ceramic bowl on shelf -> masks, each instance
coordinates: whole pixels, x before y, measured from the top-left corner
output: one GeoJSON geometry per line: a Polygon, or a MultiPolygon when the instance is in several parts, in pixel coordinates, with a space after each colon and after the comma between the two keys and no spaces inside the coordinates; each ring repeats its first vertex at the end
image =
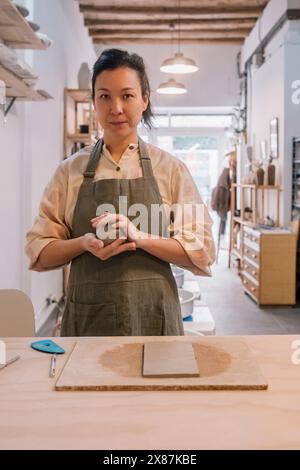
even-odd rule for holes
{"type": "Polygon", "coordinates": [[[34,32],[38,31],[40,28],[40,26],[35,23],[31,21],[28,21],[29,26],[31,27],[34,32]]]}
{"type": "Polygon", "coordinates": [[[193,314],[194,305],[194,301],[196,297],[194,293],[190,291],[183,289],[179,288],[178,291],[180,304],[181,308],[181,312],[182,318],[185,318],[193,314]]]}
{"type": "Polygon", "coordinates": [[[184,270],[181,268],[174,266],[172,266],[172,271],[178,288],[180,288],[183,286],[184,282],[184,270]]]}
{"type": "Polygon", "coordinates": [[[24,18],[28,16],[29,14],[29,10],[25,7],[14,2],[13,3],[19,12],[24,18]]]}

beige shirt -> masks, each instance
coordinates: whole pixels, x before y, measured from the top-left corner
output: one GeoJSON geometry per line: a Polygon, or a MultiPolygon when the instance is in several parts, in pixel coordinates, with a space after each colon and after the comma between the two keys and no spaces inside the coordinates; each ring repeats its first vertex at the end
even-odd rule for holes
{"type": "MultiPolygon", "coordinates": [[[[194,206],[200,204],[203,210],[203,216],[200,222],[194,218],[194,211],[181,222],[182,217],[175,219],[176,230],[170,224],[169,228],[172,235],[183,247],[193,264],[192,267],[181,266],[198,275],[211,276],[210,266],[215,261],[215,249],[211,231],[212,221],[193,180],[185,164],[167,152],[150,144],[146,144],[154,173],[164,204],[177,207],[185,205],[194,206]]],[[[33,226],[26,236],[27,242],[25,250],[30,260],[29,270],[41,270],[37,262],[41,251],[51,242],[58,240],[66,240],[71,238],[73,215],[80,187],[83,181],[83,174],[86,168],[92,147],[86,147],[63,161],[59,166],[44,191],[39,210],[39,214],[35,220],[33,226]]],[[[113,159],[104,143],[101,158],[97,167],[94,180],[109,179],[131,179],[143,177],[139,156],[138,144],[130,144],[123,153],[118,164],[113,159]],[[119,171],[115,170],[120,167],[119,171]]]]}

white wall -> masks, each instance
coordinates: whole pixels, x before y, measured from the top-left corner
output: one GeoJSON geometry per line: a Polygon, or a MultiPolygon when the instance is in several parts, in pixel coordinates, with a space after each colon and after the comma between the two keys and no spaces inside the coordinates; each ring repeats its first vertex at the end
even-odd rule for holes
{"type": "Polygon", "coordinates": [[[284,89],[285,97],[285,109],[284,113],[285,119],[285,132],[283,162],[284,169],[282,177],[282,184],[285,189],[284,196],[285,217],[287,221],[291,216],[292,177],[292,141],[293,137],[300,137],[300,102],[292,99],[295,89],[292,84],[298,80],[298,89],[299,91],[300,69],[300,21],[289,22],[289,28],[285,38],[285,85],[284,89]]]}
{"type": "Polygon", "coordinates": [[[263,11],[263,15],[259,18],[254,27],[245,41],[243,49],[243,59],[244,63],[247,61],[257,48],[260,44],[262,40],[263,42],[274,26],[276,24],[280,21],[285,14],[287,10],[296,10],[300,9],[300,0],[270,0],[263,11]]]}
{"type": "Polygon", "coordinates": [[[280,202],[281,224],[288,225],[291,219],[291,189],[292,167],[292,138],[300,135],[300,105],[292,103],[292,83],[296,80],[300,80],[300,21],[288,21],[276,35],[266,48],[265,52],[266,62],[257,70],[252,69],[251,77],[249,81],[248,110],[248,139],[253,148],[255,158],[259,160],[260,152],[260,141],[267,140],[268,154],[270,150],[270,120],[276,116],[279,120],[279,159],[272,162],[276,165],[277,182],[283,189],[280,202]]]}
{"type": "Polygon", "coordinates": [[[49,294],[54,294],[59,298],[62,292],[62,275],[61,270],[44,273],[33,273],[28,271],[28,261],[24,254],[25,233],[31,226],[36,215],[43,190],[63,156],[63,87],[78,88],[77,75],[81,62],[87,62],[91,67],[96,57],[92,44],[84,25],[82,16],[79,11],[77,2],[70,0],[26,0],[17,2],[28,6],[33,15],[33,20],[40,25],[40,30],[54,40],[52,47],[45,51],[33,51],[19,52],[39,75],[38,87],[47,90],[55,99],[44,102],[25,103],[16,102],[8,116],[8,121],[5,128],[0,123],[0,139],[2,151],[2,169],[3,175],[0,188],[0,210],[1,222],[0,242],[2,249],[0,268],[0,288],[18,288],[25,291],[32,299],[36,313],[40,308],[49,294]]]}
{"type": "MultiPolygon", "coordinates": [[[[119,48],[131,52],[135,52],[143,57],[149,75],[150,85],[152,93],[152,104],[159,107],[168,106],[233,106],[238,103],[239,91],[239,80],[237,75],[236,58],[239,51],[240,47],[236,45],[205,45],[187,44],[181,45],[181,51],[188,57],[194,59],[199,67],[199,71],[193,74],[181,75],[176,76],[179,82],[183,83],[189,91],[185,95],[167,96],[157,94],[155,90],[158,88],[159,84],[166,81],[171,76],[159,70],[163,60],[175,55],[171,53],[171,45],[145,44],[141,45],[135,44],[122,44],[119,48]]],[[[97,45],[96,49],[99,55],[105,48],[119,47],[115,45],[105,45],[101,46],[97,45]]],[[[177,50],[174,44],[174,51],[177,50]]]]}

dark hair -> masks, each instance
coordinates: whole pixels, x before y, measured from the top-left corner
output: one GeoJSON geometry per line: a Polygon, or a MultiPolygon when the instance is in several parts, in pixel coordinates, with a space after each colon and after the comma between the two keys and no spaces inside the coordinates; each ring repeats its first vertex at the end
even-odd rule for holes
{"type": "Polygon", "coordinates": [[[94,101],[95,95],[95,83],[98,75],[105,70],[112,70],[121,67],[128,67],[136,71],[138,74],[141,86],[142,96],[148,93],[149,102],[147,108],[143,113],[142,119],[145,125],[150,129],[153,127],[152,122],[153,114],[150,101],[150,89],[149,80],[146,71],[144,62],[142,57],[135,53],[131,54],[124,50],[114,49],[107,49],[103,51],[95,63],[93,68],[92,85],[92,96],[94,101]]]}

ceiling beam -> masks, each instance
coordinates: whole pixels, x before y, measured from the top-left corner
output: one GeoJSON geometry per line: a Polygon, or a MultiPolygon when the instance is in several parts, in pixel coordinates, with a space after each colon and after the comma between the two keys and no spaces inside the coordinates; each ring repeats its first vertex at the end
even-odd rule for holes
{"type": "MultiPolygon", "coordinates": [[[[123,30],[118,30],[108,30],[96,31],[90,30],[90,35],[93,37],[110,37],[121,36],[125,33],[128,38],[132,38],[155,37],[163,39],[170,39],[170,34],[168,31],[164,31],[152,29],[140,31],[133,30],[124,32],[123,30]]],[[[208,38],[213,37],[217,38],[220,37],[246,37],[249,33],[249,28],[243,28],[245,29],[239,28],[241,29],[233,30],[213,31],[209,29],[205,30],[186,31],[184,30],[180,31],[180,40],[184,38],[187,39],[201,37],[208,38]]],[[[175,42],[178,38],[174,38],[175,42]]]]}
{"type": "MultiPolygon", "coordinates": [[[[212,6],[217,7],[229,5],[236,7],[243,5],[247,6],[265,6],[268,2],[268,0],[181,0],[181,4],[189,7],[193,7],[197,6],[201,1],[201,6],[210,7],[212,6]]],[[[78,0],[78,3],[85,5],[92,5],[100,7],[105,5],[108,6],[116,5],[121,6],[128,6],[128,0],[78,0]]],[[[166,7],[178,7],[178,0],[147,0],[147,5],[150,5],[154,7],[160,7],[162,4],[166,7]]],[[[140,6],[140,7],[145,5],[145,0],[130,0],[130,4],[133,6],[140,6]]]]}
{"type": "MultiPolygon", "coordinates": [[[[123,6],[111,5],[113,6],[103,5],[96,6],[94,5],[84,5],[80,4],[79,6],[81,13],[108,13],[112,16],[116,14],[128,15],[129,14],[142,14],[143,16],[156,14],[157,15],[178,15],[179,11],[178,7],[150,6],[146,6],[142,7],[138,6],[123,6]]],[[[230,5],[221,7],[216,6],[212,7],[203,7],[199,6],[189,7],[180,7],[180,16],[200,14],[205,15],[215,14],[219,15],[232,13],[237,15],[239,14],[259,16],[263,10],[264,6],[235,6],[230,5]]]]}
{"type": "MultiPolygon", "coordinates": [[[[93,38],[93,44],[101,44],[105,45],[106,44],[110,45],[119,44],[127,44],[131,43],[138,44],[169,44],[172,42],[168,39],[158,39],[154,37],[145,39],[146,38],[139,39],[124,37],[117,38],[93,38]]],[[[242,38],[213,38],[208,39],[206,38],[192,39],[184,40],[186,39],[181,40],[181,43],[192,44],[237,44],[239,45],[243,43],[245,38],[241,37],[242,38]]]]}
{"type": "MultiPolygon", "coordinates": [[[[155,22],[163,19],[164,21],[169,23],[178,20],[178,15],[162,14],[151,14],[151,17],[143,14],[138,14],[122,15],[106,13],[88,13],[84,14],[84,20],[97,19],[107,21],[107,20],[114,21],[135,21],[139,20],[142,21],[146,21],[150,20],[155,22]]],[[[236,12],[238,13],[219,13],[215,12],[210,14],[196,14],[186,15],[180,20],[196,20],[200,21],[205,20],[218,20],[245,19],[250,20],[257,21],[259,15],[255,15],[244,13],[236,12]]]]}
{"type": "MultiPolygon", "coordinates": [[[[105,17],[114,19],[117,14],[118,16],[128,18],[132,15],[142,19],[148,16],[155,20],[167,16],[169,22],[178,18],[178,8],[174,7],[162,7],[164,6],[154,7],[149,6],[141,7],[128,5],[127,7],[114,5],[110,6],[105,5],[101,6],[89,5],[84,5],[80,4],[79,6],[81,13],[88,14],[92,14],[92,18],[96,17],[93,15],[109,15],[105,17]],[[158,17],[154,19],[153,14],[158,17]]],[[[237,7],[232,5],[221,6],[216,6],[208,8],[199,6],[191,7],[182,7],[180,10],[180,15],[183,20],[184,16],[194,18],[196,14],[198,18],[202,17],[213,18],[240,18],[258,18],[264,7],[260,6],[255,7],[251,6],[241,6],[237,7]]]]}
{"type": "MultiPolygon", "coordinates": [[[[171,28],[169,23],[163,20],[158,21],[138,20],[123,21],[107,20],[85,20],[85,26],[89,28],[91,31],[116,29],[117,28],[124,30],[130,30],[134,27],[135,30],[141,30],[154,27],[158,30],[162,30],[171,32],[173,31],[175,36],[178,32],[178,25],[174,25],[175,27],[171,28]]],[[[207,29],[222,30],[227,29],[231,30],[235,29],[244,28],[252,29],[255,24],[255,20],[239,19],[237,20],[198,20],[194,21],[188,20],[181,22],[181,29],[189,30],[202,29],[207,29]]]]}

